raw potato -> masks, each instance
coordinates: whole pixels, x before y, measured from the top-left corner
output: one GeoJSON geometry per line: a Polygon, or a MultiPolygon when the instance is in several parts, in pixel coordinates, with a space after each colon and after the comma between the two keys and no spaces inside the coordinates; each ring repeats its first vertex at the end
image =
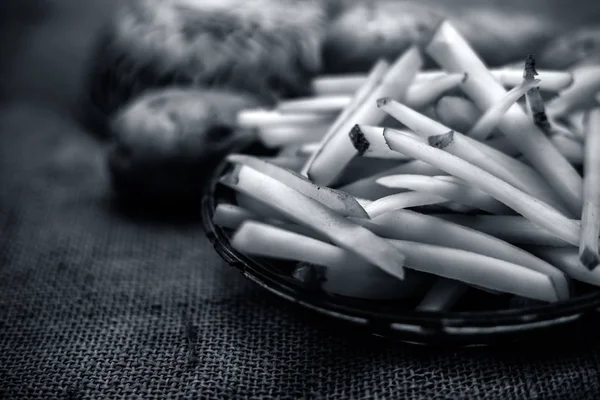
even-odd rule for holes
{"type": "Polygon", "coordinates": [[[223,88],[250,93],[261,97],[264,102],[271,103],[280,97],[306,94],[310,87],[310,78],[321,69],[321,47],[326,16],[321,0],[292,1],[250,0],[125,0],[113,22],[99,41],[92,63],[85,96],[89,98],[96,119],[110,115],[127,102],[149,88],[177,85],[223,88]]]}
{"type": "Polygon", "coordinates": [[[203,180],[226,153],[248,142],[252,137],[251,132],[237,129],[233,124],[237,112],[241,109],[254,106],[252,99],[222,91],[203,91],[191,89],[162,89],[155,92],[149,92],[127,106],[116,116],[111,125],[114,142],[108,154],[108,165],[116,192],[127,200],[135,199],[140,206],[150,203],[175,205],[181,207],[199,200],[203,180]]]}
{"type": "Polygon", "coordinates": [[[561,35],[549,42],[541,52],[537,60],[538,65],[548,68],[555,68],[560,69],[569,68],[584,61],[587,63],[591,62],[600,63],[600,26],[584,26],[568,33],[564,35],[561,35]]]}

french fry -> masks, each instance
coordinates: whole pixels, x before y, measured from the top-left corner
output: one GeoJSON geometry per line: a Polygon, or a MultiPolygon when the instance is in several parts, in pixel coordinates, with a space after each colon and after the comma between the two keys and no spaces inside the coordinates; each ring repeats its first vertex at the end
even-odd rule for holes
{"type": "Polygon", "coordinates": [[[354,220],[382,237],[429,244],[458,249],[483,254],[490,257],[499,259],[523,266],[546,275],[550,277],[560,298],[567,299],[570,292],[568,282],[563,272],[537,257],[515,246],[487,234],[447,221],[427,215],[406,210],[388,212],[370,220],[360,219],[354,220]]]}
{"type": "Polygon", "coordinates": [[[540,80],[532,80],[528,81],[524,81],[521,85],[516,86],[508,92],[506,94],[503,98],[486,110],[477,122],[466,135],[478,141],[485,141],[500,122],[505,114],[512,106],[516,104],[518,100],[531,90],[533,90],[540,80]]]}
{"type": "Polygon", "coordinates": [[[306,196],[271,177],[246,165],[237,164],[232,171],[221,178],[221,183],[275,209],[286,216],[289,220],[312,229],[328,238],[332,243],[355,253],[360,257],[377,266],[387,273],[400,279],[404,277],[403,267],[405,258],[402,253],[381,238],[359,225],[340,215],[318,202],[306,196]]]}
{"type": "Polygon", "coordinates": [[[486,193],[476,189],[472,188],[465,184],[429,177],[417,175],[390,175],[378,179],[377,183],[383,186],[396,189],[405,189],[427,194],[436,195],[446,199],[494,214],[512,214],[512,210],[486,193]]]}
{"type": "Polygon", "coordinates": [[[242,224],[232,237],[231,244],[237,250],[246,254],[302,262],[325,267],[324,279],[321,283],[322,289],[332,293],[359,298],[402,298],[411,296],[420,291],[422,275],[412,271],[407,271],[407,279],[403,281],[391,278],[388,274],[382,271],[351,252],[323,241],[299,234],[287,231],[278,227],[256,222],[250,221],[242,224]]]}
{"type": "MultiPolygon", "coordinates": [[[[522,216],[502,215],[468,215],[446,214],[432,214],[432,216],[464,226],[498,238],[510,243],[523,245],[558,246],[556,247],[570,246],[570,244],[556,236],[547,230],[540,227],[522,216]]],[[[572,221],[579,223],[576,219],[572,221]]]]}
{"type": "MultiPolygon", "coordinates": [[[[454,132],[450,142],[454,145],[447,150],[465,157],[471,162],[491,173],[502,178],[520,189],[525,191],[546,202],[561,211],[565,211],[564,207],[544,180],[531,168],[515,159],[480,142],[462,134],[454,132]]],[[[391,99],[381,98],[378,102],[378,106],[405,125],[412,131],[428,139],[433,136],[445,135],[449,132],[448,128],[438,122],[423,115],[391,99]]]]}
{"type": "MultiPolygon", "coordinates": [[[[582,201],[582,179],[572,165],[563,157],[539,128],[533,124],[519,105],[514,105],[507,112],[498,127],[507,137],[545,178],[554,189],[557,195],[561,196],[572,213],[577,216],[581,213],[582,201]]],[[[492,75],[464,38],[447,20],[440,26],[425,50],[433,59],[447,71],[456,73],[467,72],[469,78],[461,85],[464,91],[480,109],[485,110],[502,99],[506,94],[505,90],[492,75]]],[[[546,110],[550,116],[550,105],[546,110]]]]}
{"type": "Polygon", "coordinates": [[[266,147],[275,148],[318,141],[322,139],[328,129],[326,125],[316,125],[312,126],[292,125],[287,126],[266,127],[259,128],[256,133],[258,138],[266,147]]]}
{"type": "Polygon", "coordinates": [[[329,128],[325,136],[321,139],[319,148],[312,154],[301,171],[302,175],[307,176],[310,169],[315,160],[323,150],[324,147],[331,141],[338,131],[341,125],[345,124],[346,122],[365,101],[380,85],[382,80],[389,71],[390,65],[384,60],[380,60],[372,68],[366,80],[356,92],[353,96],[351,103],[347,105],[341,113],[339,113],[334,123],[329,128]]]}
{"type": "MultiPolygon", "coordinates": [[[[366,80],[367,76],[363,74],[349,74],[345,75],[324,75],[316,77],[312,83],[312,87],[313,93],[318,96],[325,96],[354,93],[366,80]]],[[[540,87],[541,90],[551,92],[558,92],[565,89],[573,83],[573,76],[569,71],[549,70],[539,70],[541,80],[540,87]]],[[[522,80],[522,70],[515,67],[492,69],[489,71],[495,79],[507,88],[511,88],[520,84],[522,80]]],[[[415,79],[415,84],[426,82],[443,77],[448,74],[444,71],[438,70],[436,71],[424,71],[419,73],[415,79]]]]}
{"type": "Polygon", "coordinates": [[[338,213],[343,216],[353,216],[357,217],[368,218],[368,214],[353,197],[342,191],[316,185],[306,179],[300,175],[288,170],[281,168],[255,157],[239,154],[231,154],[225,158],[230,163],[246,165],[281,182],[338,213]]]}
{"type": "Polygon", "coordinates": [[[307,164],[306,175],[312,181],[318,184],[328,185],[334,182],[344,168],[356,155],[356,151],[346,136],[353,126],[358,123],[373,125],[380,123],[387,115],[376,106],[376,100],[383,96],[394,96],[400,98],[404,98],[407,88],[421,67],[423,62],[419,51],[415,46],[403,53],[385,75],[381,82],[360,104],[346,120],[338,125],[334,125],[334,129],[327,134],[320,149],[307,164]]]}
{"type": "Polygon", "coordinates": [[[597,286],[600,286],[600,268],[589,270],[581,267],[581,262],[579,256],[577,247],[536,247],[532,246],[527,248],[527,250],[550,263],[566,273],[575,280],[597,286]]]}
{"type": "Polygon", "coordinates": [[[482,169],[459,158],[394,131],[386,130],[384,136],[390,148],[411,156],[436,166],[450,174],[466,181],[473,186],[486,192],[533,222],[547,229],[559,237],[572,244],[578,244],[580,227],[554,208],[532,196],[520,190],[482,169]]]}
{"type": "Polygon", "coordinates": [[[600,108],[596,108],[589,114],[587,134],[585,138],[584,161],[584,202],[581,220],[581,237],[579,245],[579,257],[582,264],[591,270],[597,267],[600,262],[600,256],[598,252],[600,229],[600,108]]]}
{"type": "Polygon", "coordinates": [[[255,109],[257,110],[243,110],[238,113],[237,120],[237,126],[246,128],[253,127],[280,127],[299,126],[306,127],[318,125],[319,126],[333,122],[335,115],[316,113],[310,113],[284,114],[277,111],[271,110],[255,109]]]}
{"type": "Polygon", "coordinates": [[[414,207],[435,204],[440,204],[445,202],[448,200],[438,195],[436,195],[414,192],[406,192],[402,193],[398,193],[380,198],[368,204],[365,209],[371,219],[372,218],[391,211],[414,207]]]}

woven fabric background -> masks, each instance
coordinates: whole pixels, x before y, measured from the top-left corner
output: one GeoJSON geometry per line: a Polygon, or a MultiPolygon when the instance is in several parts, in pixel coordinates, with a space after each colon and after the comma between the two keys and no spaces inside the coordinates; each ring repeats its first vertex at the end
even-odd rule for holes
{"type": "Polygon", "coordinates": [[[518,347],[461,350],[425,348],[365,338],[328,324],[263,292],[221,261],[206,240],[199,220],[182,223],[150,220],[120,213],[111,206],[102,157],[103,147],[62,112],[73,99],[85,49],[93,29],[107,13],[108,2],[61,0],[71,10],[32,28],[52,10],[31,14],[28,9],[39,0],[23,0],[20,20],[28,25],[25,30],[0,9],[0,30],[8,46],[1,46],[1,89],[14,100],[0,105],[0,399],[409,399],[600,399],[600,326],[587,326],[518,347]]]}

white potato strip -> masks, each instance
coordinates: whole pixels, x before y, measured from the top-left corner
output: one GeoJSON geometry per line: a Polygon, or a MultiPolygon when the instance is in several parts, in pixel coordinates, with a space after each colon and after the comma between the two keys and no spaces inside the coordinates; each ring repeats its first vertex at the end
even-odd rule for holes
{"type": "Polygon", "coordinates": [[[576,165],[582,165],[583,163],[584,148],[583,143],[577,140],[567,137],[563,135],[558,134],[550,137],[550,139],[555,146],[563,156],[573,164],[576,165]]]}
{"type": "Polygon", "coordinates": [[[299,113],[303,112],[316,113],[335,113],[339,112],[349,105],[352,101],[352,96],[348,95],[336,95],[338,96],[318,97],[312,97],[289,100],[283,101],[278,104],[276,108],[283,113],[299,113]]]}
{"type": "MultiPolygon", "coordinates": [[[[508,110],[498,126],[507,137],[546,179],[558,196],[562,197],[571,212],[575,215],[581,214],[582,200],[582,179],[572,165],[562,156],[545,135],[528,117],[521,107],[516,104],[508,110]]],[[[468,76],[466,81],[460,86],[463,90],[481,110],[486,110],[502,99],[506,95],[506,91],[489,72],[485,65],[464,38],[449,22],[445,21],[439,27],[426,49],[427,53],[441,66],[447,71],[456,73],[467,72],[468,76]]]]}
{"type": "Polygon", "coordinates": [[[386,130],[384,136],[390,148],[411,156],[431,164],[467,182],[473,186],[486,192],[533,222],[547,229],[556,235],[572,244],[578,244],[579,240],[580,227],[554,208],[534,197],[522,191],[478,167],[450,154],[397,132],[386,130]]]}
{"type": "Polygon", "coordinates": [[[406,104],[412,108],[420,109],[436,101],[441,97],[453,89],[457,88],[466,78],[466,74],[450,74],[429,81],[413,84],[408,88],[404,102],[406,104]]]}
{"type": "Polygon", "coordinates": [[[416,175],[391,175],[377,179],[377,183],[383,186],[398,189],[406,189],[415,191],[421,193],[425,193],[435,195],[494,214],[511,214],[512,210],[483,191],[456,182],[444,181],[431,177],[416,175]]]}
{"type": "Polygon", "coordinates": [[[520,150],[516,149],[514,145],[503,136],[498,136],[500,137],[491,138],[485,141],[485,143],[492,148],[501,152],[509,156],[514,157],[520,155],[520,150]]]}
{"type": "MultiPolygon", "coordinates": [[[[572,113],[566,116],[567,123],[570,129],[574,135],[578,140],[583,141],[585,136],[586,122],[588,111],[577,111],[579,112],[572,113]]],[[[597,98],[598,103],[600,104],[600,95],[597,98]]]]}
{"type": "Polygon", "coordinates": [[[238,206],[232,204],[220,203],[215,209],[212,220],[215,225],[230,229],[236,229],[244,222],[248,220],[263,220],[263,218],[250,211],[238,206]]]}
{"type": "MultiPolygon", "coordinates": [[[[436,101],[445,94],[453,89],[457,88],[465,78],[465,74],[451,74],[449,75],[444,75],[434,80],[413,84],[408,88],[406,95],[405,103],[414,108],[422,108],[436,101]]],[[[278,104],[276,108],[282,113],[331,113],[340,112],[350,104],[353,98],[351,94],[339,94],[335,95],[303,98],[283,101],[278,104]]]]}
{"type": "Polygon", "coordinates": [[[235,192],[235,200],[236,204],[260,217],[263,220],[275,220],[287,222],[290,222],[290,219],[284,214],[280,212],[276,209],[250,196],[240,192],[235,192]]]}
{"type": "MultiPolygon", "coordinates": [[[[392,150],[388,147],[382,139],[383,137],[383,128],[364,125],[355,125],[350,131],[349,135],[351,140],[359,155],[368,158],[374,158],[395,159],[407,161],[413,159],[392,150]],[[371,140],[369,139],[374,136],[378,136],[381,140],[371,140]]],[[[401,130],[405,134],[417,137],[416,134],[409,131],[401,130]]]]}
{"type": "Polygon", "coordinates": [[[430,176],[444,174],[444,171],[418,160],[413,160],[361,179],[356,180],[339,188],[339,189],[356,197],[361,197],[372,200],[398,192],[383,187],[375,182],[377,179],[384,176],[398,174],[414,174],[430,176]]]}
{"type": "Polygon", "coordinates": [[[315,142],[311,143],[307,143],[301,146],[301,148],[297,151],[296,155],[311,155],[318,150],[319,146],[319,142],[315,142]]]}
{"type": "Polygon", "coordinates": [[[313,142],[321,140],[329,127],[326,125],[302,126],[296,125],[291,125],[287,126],[263,127],[257,130],[257,137],[266,147],[273,148],[292,145],[293,144],[299,144],[313,142]]]}
{"type": "Polygon", "coordinates": [[[427,205],[444,203],[448,200],[441,196],[424,193],[412,192],[405,192],[403,193],[397,193],[380,198],[368,204],[365,209],[368,214],[372,218],[391,211],[408,208],[427,205]]]}
{"type": "Polygon", "coordinates": [[[233,170],[221,179],[221,183],[235,190],[245,194],[276,209],[290,220],[300,225],[306,226],[327,237],[335,244],[354,252],[359,256],[379,267],[386,272],[400,279],[404,276],[403,268],[404,262],[404,255],[384,240],[363,227],[338,214],[320,203],[302,194],[271,177],[245,165],[237,164],[233,170]]]}
{"type": "Polygon", "coordinates": [[[485,141],[496,127],[510,108],[522,97],[538,83],[541,81],[537,80],[534,80],[532,81],[525,81],[521,84],[515,87],[508,92],[496,103],[487,109],[476,123],[466,135],[478,141],[485,141]]]}
{"type": "Polygon", "coordinates": [[[444,278],[438,278],[434,284],[416,308],[417,311],[422,311],[437,312],[449,310],[467,290],[468,286],[461,282],[444,278]]]}
{"type": "Polygon", "coordinates": [[[585,139],[584,162],[584,202],[581,220],[581,237],[579,245],[580,262],[589,269],[593,269],[597,267],[600,262],[600,256],[598,252],[600,228],[600,108],[596,108],[589,113],[587,133],[585,139]]]}
{"type": "Polygon", "coordinates": [[[309,160],[310,164],[307,169],[307,176],[316,184],[330,185],[356,155],[356,151],[347,137],[348,133],[353,126],[358,123],[373,125],[380,123],[387,115],[377,107],[376,100],[381,97],[392,96],[403,99],[407,88],[422,65],[423,61],[418,48],[412,47],[400,56],[385,75],[378,86],[371,94],[367,96],[348,118],[335,129],[328,140],[315,155],[314,159],[309,160]]]}
{"type": "Polygon", "coordinates": [[[544,274],[507,261],[468,251],[452,248],[416,242],[390,239],[393,244],[406,255],[406,267],[418,271],[431,273],[445,278],[457,280],[484,288],[550,302],[555,302],[561,300],[550,277],[544,274]]]}
{"type": "Polygon", "coordinates": [[[373,93],[379,86],[389,70],[390,66],[385,60],[379,60],[373,67],[370,72],[367,79],[360,88],[354,95],[352,100],[337,117],[335,121],[330,127],[325,135],[321,140],[319,149],[313,153],[301,171],[302,175],[307,176],[310,169],[314,161],[323,149],[332,139],[336,135],[339,128],[342,125],[355,113],[356,109],[362,105],[367,97],[373,93]]]}
{"type": "MultiPolygon", "coordinates": [[[[522,216],[477,215],[437,214],[431,214],[435,217],[459,224],[514,244],[527,244],[547,246],[572,246],[548,231],[534,224],[522,216]]],[[[577,223],[578,221],[572,220],[577,223]]]]}
{"type": "Polygon", "coordinates": [[[526,267],[549,276],[553,282],[560,299],[567,299],[569,295],[569,285],[564,273],[546,262],[517,247],[490,235],[447,221],[428,215],[407,210],[389,212],[371,220],[355,220],[381,237],[424,243],[465,250],[482,254],[526,267]]]}
{"type": "Polygon", "coordinates": [[[244,254],[303,262],[326,267],[325,272],[325,280],[322,284],[322,289],[331,292],[348,296],[376,298],[407,297],[415,294],[420,289],[419,281],[423,278],[417,273],[407,270],[407,278],[403,281],[394,279],[387,274],[351,252],[325,242],[299,234],[287,231],[275,226],[249,221],[240,226],[233,236],[231,242],[233,247],[244,254]]]}
{"type": "MultiPolygon", "coordinates": [[[[509,156],[465,135],[455,132],[452,141],[457,140],[463,151],[459,146],[457,154],[466,155],[471,163],[475,162],[490,173],[499,174],[501,178],[553,206],[561,211],[565,210],[561,203],[541,176],[528,166],[509,156]],[[478,149],[480,153],[468,150],[472,148],[478,149]]],[[[407,126],[410,130],[426,138],[433,136],[445,134],[450,130],[440,123],[421,114],[393,100],[383,98],[378,101],[378,106],[390,115],[407,126]]]]}
{"type": "MultiPolygon", "coordinates": [[[[365,74],[348,74],[346,75],[325,75],[315,78],[312,83],[313,92],[318,96],[324,96],[353,93],[364,83],[367,78],[365,74]]],[[[540,77],[541,81],[540,86],[541,91],[556,92],[563,90],[573,83],[573,77],[571,73],[567,71],[547,70],[539,70],[540,77]]],[[[490,72],[498,82],[508,88],[511,88],[520,84],[522,80],[522,70],[518,68],[503,68],[499,69],[492,69],[490,72]]],[[[418,74],[415,79],[415,84],[418,84],[443,77],[448,74],[444,71],[424,71],[418,74]]]]}
{"type": "Polygon", "coordinates": [[[324,236],[307,227],[284,221],[266,217],[252,212],[236,205],[221,203],[215,209],[213,216],[213,222],[218,226],[229,229],[238,229],[245,221],[256,221],[270,224],[277,227],[285,230],[328,242],[328,239],[324,236]]]}
{"type": "Polygon", "coordinates": [[[574,83],[565,90],[560,92],[558,96],[549,102],[546,107],[546,111],[549,117],[556,118],[565,116],[572,112],[591,108],[600,103],[595,99],[596,93],[600,92],[600,65],[584,65],[575,68],[572,72],[574,76],[574,83]]]}
{"type": "Polygon", "coordinates": [[[298,174],[254,157],[240,154],[231,154],[226,157],[226,160],[231,163],[246,165],[283,183],[293,189],[315,200],[343,216],[351,216],[367,218],[368,216],[364,209],[360,205],[355,198],[342,191],[316,185],[306,179],[298,174]]]}
{"type": "Polygon", "coordinates": [[[366,177],[372,176],[381,172],[397,166],[406,162],[402,160],[365,158],[361,157],[354,157],[342,172],[342,174],[336,179],[336,183],[328,186],[337,188],[366,177]]]}
{"type": "Polygon", "coordinates": [[[591,271],[581,267],[580,261],[577,248],[573,247],[536,247],[532,246],[527,248],[527,250],[547,261],[558,268],[563,271],[573,279],[593,285],[600,286],[600,268],[597,268],[591,271]]]}
{"type": "Polygon", "coordinates": [[[321,126],[332,123],[336,115],[332,114],[310,113],[284,114],[277,111],[258,109],[247,109],[239,112],[237,116],[237,125],[241,127],[265,127],[284,126],[299,125],[305,127],[315,125],[321,126]]]}
{"type": "Polygon", "coordinates": [[[281,155],[283,156],[267,157],[259,157],[260,159],[268,162],[283,168],[296,172],[300,170],[306,161],[307,157],[305,156],[289,156],[281,155]]]}

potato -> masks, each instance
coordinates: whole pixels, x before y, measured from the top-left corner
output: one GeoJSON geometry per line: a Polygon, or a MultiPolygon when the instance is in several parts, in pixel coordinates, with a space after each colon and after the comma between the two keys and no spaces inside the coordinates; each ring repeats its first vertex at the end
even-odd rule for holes
{"type": "Polygon", "coordinates": [[[217,91],[173,88],[148,92],[126,106],[116,115],[111,124],[113,143],[107,155],[107,163],[115,191],[121,199],[136,201],[139,205],[150,204],[183,207],[198,202],[204,180],[214,166],[229,151],[250,141],[252,133],[235,128],[235,116],[240,109],[256,104],[253,99],[224,91],[217,91]]]}
{"type": "Polygon", "coordinates": [[[279,98],[306,94],[310,88],[310,79],[321,69],[321,45],[326,17],[325,5],[319,0],[296,1],[292,0],[273,1],[269,0],[130,0],[123,4],[114,21],[99,40],[91,62],[86,90],[92,117],[99,120],[114,113],[118,108],[137,95],[150,88],[178,85],[226,89],[249,93],[260,97],[264,103],[272,103],[279,98]]]}

